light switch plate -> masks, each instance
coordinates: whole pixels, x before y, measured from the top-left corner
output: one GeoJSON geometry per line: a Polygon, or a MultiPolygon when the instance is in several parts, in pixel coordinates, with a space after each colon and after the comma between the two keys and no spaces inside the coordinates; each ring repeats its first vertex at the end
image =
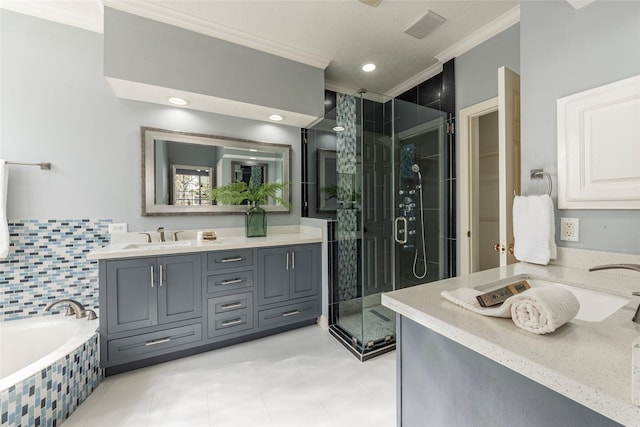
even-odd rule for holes
{"type": "Polygon", "coordinates": [[[110,224],[109,225],[109,233],[120,232],[127,232],[128,228],[127,223],[112,223],[110,224]]]}
{"type": "Polygon", "coordinates": [[[568,241],[579,242],[579,218],[561,218],[560,237],[560,241],[568,241]]]}

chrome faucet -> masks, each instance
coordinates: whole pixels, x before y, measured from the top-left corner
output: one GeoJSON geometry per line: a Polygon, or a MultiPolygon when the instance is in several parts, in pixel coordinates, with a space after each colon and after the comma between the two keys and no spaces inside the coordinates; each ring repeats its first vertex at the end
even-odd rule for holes
{"type": "Polygon", "coordinates": [[[61,299],[50,304],[42,311],[47,312],[53,308],[59,305],[66,305],[67,307],[66,316],[75,315],[75,317],[79,319],[87,316],[89,321],[97,318],[96,313],[92,310],[85,310],[85,307],[80,303],[74,300],[70,299],[61,299]]]}
{"type": "Polygon", "coordinates": [[[165,242],[165,238],[164,231],[165,231],[164,227],[159,227],[157,230],[157,231],[160,235],[160,242],[165,242]]]}
{"type": "Polygon", "coordinates": [[[640,272],[640,264],[608,264],[606,265],[601,265],[592,267],[588,270],[591,271],[589,272],[594,271],[610,269],[626,269],[633,270],[639,272],[640,272]]]}
{"type": "MultiPolygon", "coordinates": [[[[603,265],[595,266],[589,269],[590,272],[594,271],[612,269],[626,269],[635,271],[640,272],[640,264],[609,264],[607,265],[603,265]]],[[[633,322],[640,324],[640,303],[632,319],[633,322]]],[[[632,295],[636,296],[640,296],[640,292],[632,292],[632,295]]]]}

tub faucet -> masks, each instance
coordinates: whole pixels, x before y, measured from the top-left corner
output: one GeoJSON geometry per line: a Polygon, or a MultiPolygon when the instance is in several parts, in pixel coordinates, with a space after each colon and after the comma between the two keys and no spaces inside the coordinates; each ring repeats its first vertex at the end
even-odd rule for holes
{"type": "MultiPolygon", "coordinates": [[[[595,266],[589,269],[590,272],[593,271],[612,269],[627,269],[635,271],[640,272],[640,264],[609,264],[607,265],[603,265],[595,266]]],[[[632,320],[634,322],[640,324],[640,303],[632,320]]],[[[632,292],[632,295],[636,296],[640,296],[640,292],[632,292]]]]}
{"type": "Polygon", "coordinates": [[[159,227],[157,230],[157,231],[160,235],[160,242],[165,242],[165,238],[164,231],[165,231],[164,227],[159,227]]]}
{"type": "MultiPolygon", "coordinates": [[[[75,315],[75,317],[79,319],[87,316],[86,310],[82,304],[74,300],[70,299],[62,299],[49,304],[44,310],[44,312],[48,312],[53,308],[58,305],[67,305],[67,310],[66,315],[75,315]]],[[[92,314],[95,315],[95,313],[92,314]]]]}

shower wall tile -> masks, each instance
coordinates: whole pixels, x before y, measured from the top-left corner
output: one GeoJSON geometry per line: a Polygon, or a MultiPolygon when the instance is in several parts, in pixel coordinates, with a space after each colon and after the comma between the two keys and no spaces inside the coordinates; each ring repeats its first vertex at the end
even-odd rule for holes
{"type": "Polygon", "coordinates": [[[10,248],[9,256],[0,262],[0,321],[14,320],[40,314],[46,305],[56,299],[67,298],[76,299],[88,308],[98,308],[98,278],[97,261],[91,261],[86,258],[88,253],[110,243],[108,225],[112,221],[105,219],[72,219],[68,220],[9,220],[10,248]]]}
{"type": "Polygon", "coordinates": [[[444,111],[454,116],[456,115],[455,106],[455,60],[452,59],[443,64],[442,81],[441,111],[444,111]]]}
{"type": "Polygon", "coordinates": [[[443,90],[442,85],[442,73],[441,73],[429,79],[422,83],[417,86],[417,104],[424,106],[429,106],[433,104],[440,104],[441,99],[443,90]]]}

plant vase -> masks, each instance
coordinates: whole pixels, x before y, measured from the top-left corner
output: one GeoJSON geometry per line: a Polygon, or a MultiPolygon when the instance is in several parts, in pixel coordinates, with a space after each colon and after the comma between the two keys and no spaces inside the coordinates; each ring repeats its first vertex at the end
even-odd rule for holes
{"type": "Polygon", "coordinates": [[[254,205],[247,211],[246,216],[246,237],[265,237],[267,229],[266,213],[264,209],[259,206],[254,205]]]}

